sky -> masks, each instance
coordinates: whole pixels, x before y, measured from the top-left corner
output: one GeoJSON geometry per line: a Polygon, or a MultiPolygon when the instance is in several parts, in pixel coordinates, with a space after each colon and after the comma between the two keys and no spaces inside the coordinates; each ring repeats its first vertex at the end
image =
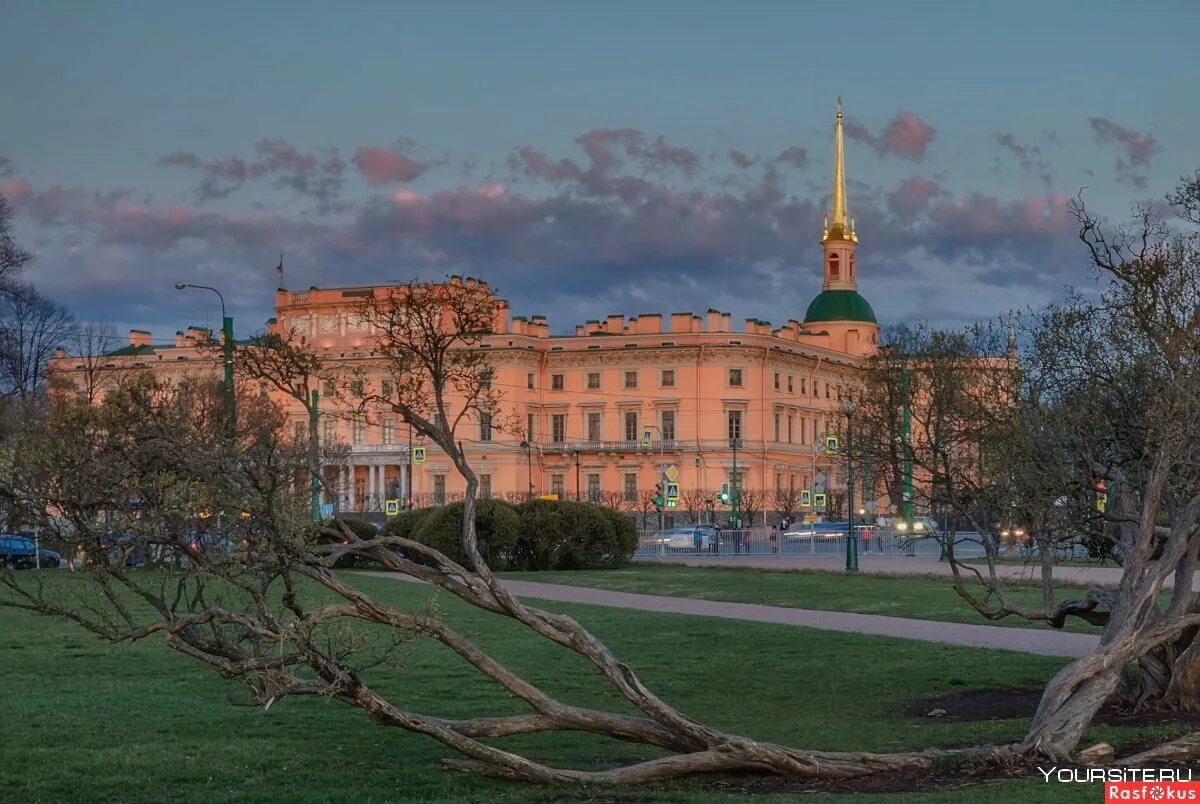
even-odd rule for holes
{"type": "Polygon", "coordinates": [[[1089,207],[1118,222],[1140,201],[1160,201],[1182,175],[1200,168],[1200,51],[1193,46],[1200,10],[1193,2],[990,3],[878,2],[392,2],[46,2],[6,3],[0,76],[0,189],[14,209],[17,238],[37,256],[26,277],[81,318],[147,329],[163,342],[188,324],[220,325],[214,295],[173,289],[178,280],[220,288],[241,336],[260,329],[272,312],[281,250],[284,287],[349,286],[460,274],[488,279],[521,315],[548,315],[553,334],[610,314],[721,310],[774,323],[800,318],[821,284],[821,219],[830,202],[835,98],[845,100],[849,211],[858,217],[860,289],[884,325],[919,319],[950,327],[1059,299],[1067,286],[1095,287],[1067,202],[1082,191],[1089,207]]]}

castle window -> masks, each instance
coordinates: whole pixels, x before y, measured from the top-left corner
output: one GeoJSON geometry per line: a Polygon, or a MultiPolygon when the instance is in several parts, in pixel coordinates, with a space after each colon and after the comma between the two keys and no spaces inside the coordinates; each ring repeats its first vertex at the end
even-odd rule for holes
{"type": "Polygon", "coordinates": [[[840,276],[840,259],[838,254],[835,252],[830,254],[828,259],[829,267],[829,273],[830,279],[837,280],[840,276]]]}
{"type": "Polygon", "coordinates": [[[849,277],[854,280],[855,277],[855,255],[852,253],[849,257],[849,277]]]}

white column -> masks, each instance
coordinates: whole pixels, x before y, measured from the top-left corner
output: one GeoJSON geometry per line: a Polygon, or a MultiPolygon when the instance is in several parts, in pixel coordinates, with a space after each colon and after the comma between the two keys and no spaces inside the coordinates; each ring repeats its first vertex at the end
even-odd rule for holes
{"type": "Polygon", "coordinates": [[[374,510],[376,505],[378,492],[377,469],[379,468],[373,464],[368,466],[368,499],[367,510],[374,510]]]}
{"type": "Polygon", "coordinates": [[[348,467],[344,466],[339,468],[339,474],[337,508],[342,510],[348,507],[348,467]]]}
{"type": "Polygon", "coordinates": [[[399,496],[402,507],[410,495],[406,485],[407,467],[406,465],[401,465],[397,467],[398,471],[399,482],[398,486],[399,490],[399,496]]]}

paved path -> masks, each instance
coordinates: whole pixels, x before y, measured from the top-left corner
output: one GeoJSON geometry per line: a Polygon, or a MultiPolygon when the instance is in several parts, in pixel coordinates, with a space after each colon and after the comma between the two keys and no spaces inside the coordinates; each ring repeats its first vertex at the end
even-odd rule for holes
{"type": "MultiPolygon", "coordinates": [[[[1033,629],[952,623],[864,614],[826,611],[638,594],[583,587],[522,581],[504,581],[504,586],[520,597],[676,614],[697,615],[809,627],[818,629],[879,635],[977,647],[1011,650],[1054,656],[1079,656],[1091,652],[1098,642],[1098,636],[1033,629]]],[[[372,576],[384,576],[398,580],[422,583],[404,574],[371,572],[372,576]]]]}
{"type": "MultiPolygon", "coordinates": [[[[814,569],[832,571],[842,571],[845,560],[844,555],[738,555],[715,557],[681,554],[660,557],[636,557],[638,563],[661,563],[708,567],[750,567],[773,570],[814,569]]],[[[949,564],[927,556],[864,555],[859,558],[860,572],[872,574],[917,574],[952,575],[949,564]]],[[[1055,567],[1054,576],[1056,580],[1088,584],[1118,584],[1122,570],[1118,566],[1105,567],[1055,567]]],[[[1026,578],[1040,581],[1040,565],[1001,564],[997,566],[997,573],[1004,578],[1026,578]]],[[[986,564],[971,564],[983,574],[987,573],[986,564]]],[[[1165,585],[1169,587],[1174,584],[1169,577],[1165,585]]]]}

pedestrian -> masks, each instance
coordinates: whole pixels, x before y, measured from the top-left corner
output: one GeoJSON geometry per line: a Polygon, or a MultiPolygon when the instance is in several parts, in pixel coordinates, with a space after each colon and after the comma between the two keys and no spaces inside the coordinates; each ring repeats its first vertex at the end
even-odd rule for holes
{"type": "Polygon", "coordinates": [[[701,528],[695,527],[693,530],[694,552],[698,555],[702,552],[703,532],[701,528]]]}

